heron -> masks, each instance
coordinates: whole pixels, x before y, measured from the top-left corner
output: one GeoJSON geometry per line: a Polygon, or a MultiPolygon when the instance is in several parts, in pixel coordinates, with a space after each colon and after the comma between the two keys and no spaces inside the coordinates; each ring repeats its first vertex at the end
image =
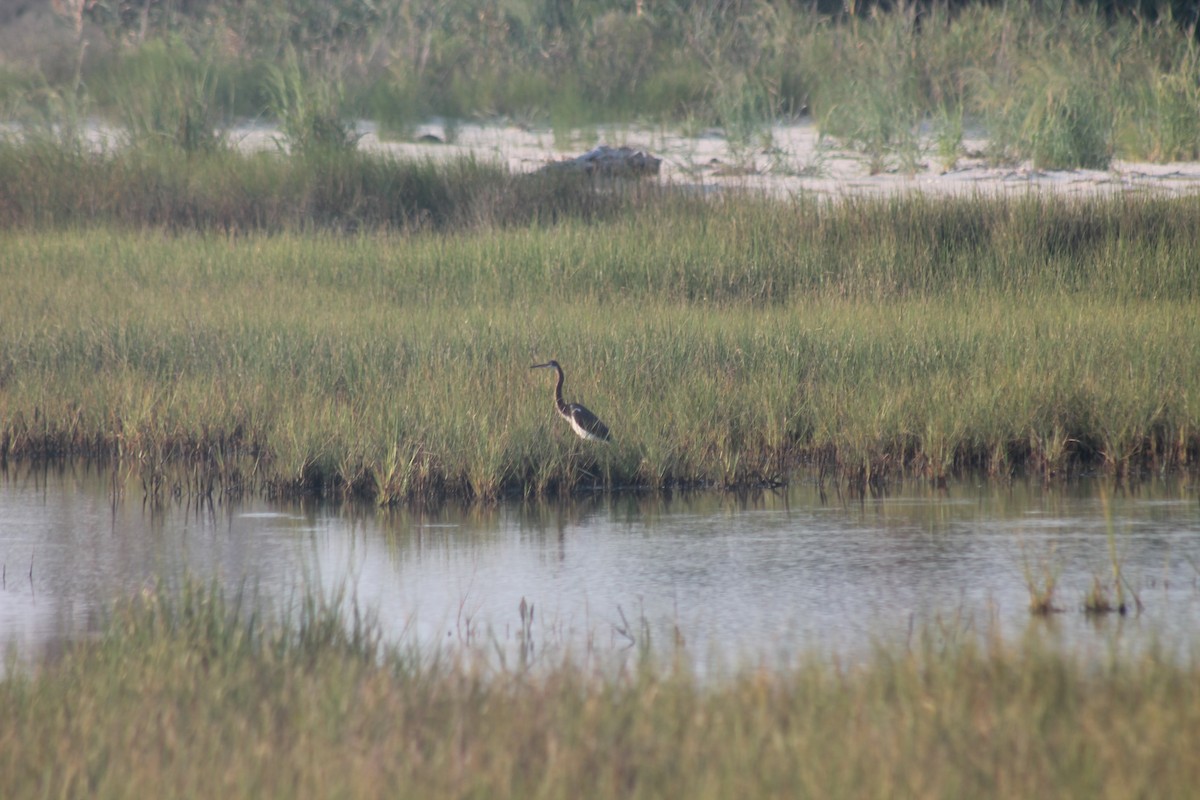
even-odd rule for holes
{"type": "Polygon", "coordinates": [[[575,403],[566,403],[563,399],[562,390],[564,379],[564,371],[555,359],[546,363],[533,365],[530,369],[552,368],[558,373],[554,393],[554,397],[557,413],[569,423],[573,431],[582,439],[596,441],[610,441],[612,437],[608,428],[595,414],[582,405],[575,403]]]}

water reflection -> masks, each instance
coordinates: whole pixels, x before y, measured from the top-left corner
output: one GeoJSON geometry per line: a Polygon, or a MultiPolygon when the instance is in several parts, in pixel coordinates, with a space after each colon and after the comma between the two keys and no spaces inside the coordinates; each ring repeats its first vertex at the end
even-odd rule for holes
{"type": "Polygon", "coordinates": [[[650,637],[661,649],[681,640],[698,663],[775,662],[807,649],[850,657],[868,652],[874,642],[903,644],[914,628],[986,629],[1017,635],[1030,625],[1026,574],[1058,573],[1057,603],[1066,610],[1044,625],[1046,633],[1069,644],[1104,651],[1142,648],[1154,640],[1186,653],[1195,646],[1200,610],[1200,503],[1190,482],[1157,482],[1121,489],[1101,479],[1045,489],[1035,484],[959,483],[944,491],[911,485],[878,497],[825,496],[813,485],[739,496],[721,494],[596,496],[561,502],[383,512],[358,506],[250,503],[144,508],[133,485],[115,503],[111,473],[75,464],[58,469],[9,472],[0,486],[0,638],[27,654],[96,628],[101,610],[116,598],[136,593],[159,578],[214,577],[233,589],[246,585],[282,605],[310,586],[347,591],[377,614],[389,639],[484,644],[512,652],[521,623],[518,611],[522,599],[535,608],[534,639],[542,646],[617,650],[650,637]],[[1145,608],[1139,617],[1089,619],[1078,610],[1095,577],[1111,581],[1113,554],[1145,608]]]}

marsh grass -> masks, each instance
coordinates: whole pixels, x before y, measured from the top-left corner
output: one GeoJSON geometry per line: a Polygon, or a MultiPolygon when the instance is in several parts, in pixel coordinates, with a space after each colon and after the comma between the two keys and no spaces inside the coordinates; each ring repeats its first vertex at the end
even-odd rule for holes
{"type": "MultiPolygon", "coordinates": [[[[82,230],[8,231],[0,263],[0,458],[111,457],[156,473],[173,464],[210,465],[217,475],[147,483],[169,492],[192,485],[265,489],[272,493],[354,494],[389,503],[449,495],[478,498],[617,487],[774,485],[810,465],[861,486],[911,474],[941,482],[963,470],[1035,471],[1050,479],[1087,467],[1124,474],[1191,467],[1198,452],[1200,332],[1195,307],[1200,209],[1194,199],[1002,200],[940,201],[923,198],[819,204],[613,196],[607,214],[567,213],[548,225],[536,211],[508,208],[508,220],[532,215],[536,224],[461,222],[451,211],[408,233],[289,231],[268,235],[120,230],[105,224],[82,230]],[[567,399],[585,403],[612,427],[617,441],[605,447],[579,442],[552,412],[551,385],[527,366],[556,357],[567,370],[567,399]]],[[[393,212],[412,198],[392,196],[393,212]]]]}
{"type": "Polygon", "coordinates": [[[54,660],[27,668],[11,662],[0,689],[0,793],[12,798],[38,794],[131,797],[190,795],[233,797],[662,797],[794,796],[796,792],[833,796],[1185,796],[1200,777],[1193,747],[1200,720],[1196,665],[1148,654],[1114,661],[1090,661],[1029,635],[1012,642],[943,630],[917,632],[908,649],[880,648],[851,664],[810,655],[774,670],[747,668],[717,680],[703,678],[655,650],[606,667],[582,654],[496,667],[483,648],[433,652],[405,643],[383,643],[371,618],[340,601],[300,597],[294,606],[273,612],[248,595],[226,596],[217,588],[190,583],[174,588],[159,586],[115,608],[97,635],[71,644],[54,660]]]}

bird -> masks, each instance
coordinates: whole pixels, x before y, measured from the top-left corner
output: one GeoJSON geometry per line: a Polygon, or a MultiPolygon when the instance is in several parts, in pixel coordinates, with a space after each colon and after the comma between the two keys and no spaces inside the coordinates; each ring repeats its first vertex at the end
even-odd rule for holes
{"type": "Polygon", "coordinates": [[[555,406],[558,414],[566,420],[577,435],[584,440],[609,442],[612,438],[608,427],[592,412],[581,404],[564,402],[562,392],[564,372],[556,360],[552,360],[546,363],[533,365],[530,369],[552,368],[558,373],[554,393],[555,406]]]}

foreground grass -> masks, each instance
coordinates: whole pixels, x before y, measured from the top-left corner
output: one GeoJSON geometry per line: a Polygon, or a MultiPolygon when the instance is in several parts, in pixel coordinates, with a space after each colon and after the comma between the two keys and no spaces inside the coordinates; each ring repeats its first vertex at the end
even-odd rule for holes
{"type": "Polygon", "coordinates": [[[173,485],[186,491],[259,485],[284,493],[350,491],[388,502],[452,494],[482,498],[595,486],[734,485],[784,481],[799,464],[815,463],[858,481],[897,470],[939,478],[958,469],[1063,471],[1081,466],[1115,471],[1180,468],[1193,463],[1200,445],[1200,324],[1194,311],[1200,280],[1190,261],[1200,235],[1200,203],[1146,199],[937,201],[915,198],[834,204],[749,202],[714,204],[669,200],[611,220],[407,235],[226,235],[90,230],[2,234],[0,313],[0,457],[23,459],[77,454],[119,459],[164,489],[171,464],[194,470],[173,485]],[[527,366],[553,357],[565,364],[569,399],[584,401],[615,430],[613,447],[584,446],[552,415],[550,380],[527,366]]]}
{"type": "Polygon", "coordinates": [[[912,652],[879,651],[858,666],[835,666],[814,656],[775,672],[747,671],[714,683],[648,657],[625,669],[594,671],[569,660],[532,670],[481,667],[471,656],[423,655],[410,648],[381,647],[373,625],[316,601],[305,601],[294,626],[279,628],[251,605],[227,601],[218,591],[191,586],[172,594],[149,596],[118,610],[97,640],[71,647],[55,662],[11,674],[0,683],[0,793],[5,796],[188,797],[692,797],[944,797],[1187,797],[1200,775],[1193,747],[1200,730],[1200,683],[1195,666],[1147,656],[1093,664],[1030,638],[1014,644],[973,639],[934,646],[930,636],[912,652]]]}

